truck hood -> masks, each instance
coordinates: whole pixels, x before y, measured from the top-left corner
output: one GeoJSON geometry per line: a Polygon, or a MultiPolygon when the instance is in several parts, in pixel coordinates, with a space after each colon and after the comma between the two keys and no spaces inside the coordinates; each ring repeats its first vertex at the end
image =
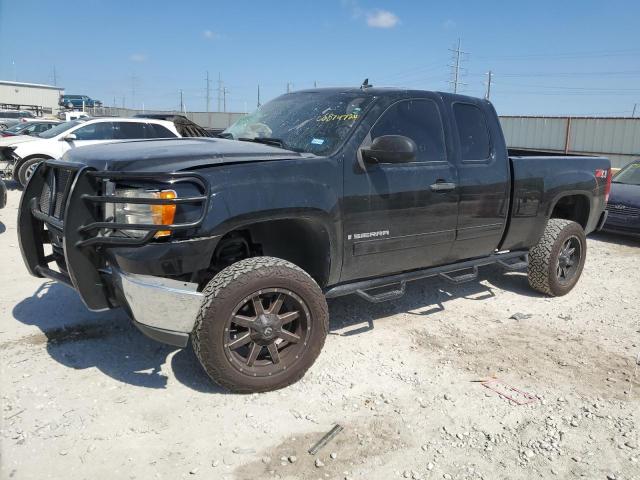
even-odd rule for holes
{"type": "Polygon", "coordinates": [[[608,203],[611,204],[622,204],[633,207],[640,207],[640,185],[634,185],[618,183],[613,183],[612,185],[611,192],[608,203]]]}
{"type": "Polygon", "coordinates": [[[213,138],[183,138],[179,139],[138,140],[81,147],[68,151],[61,160],[84,164],[99,170],[116,171],[169,172],[230,163],[265,161],[292,158],[300,158],[307,155],[267,145],[248,142],[213,138]]]}
{"type": "Polygon", "coordinates": [[[40,138],[27,135],[15,135],[17,136],[0,137],[0,147],[12,146],[17,144],[36,140],[40,138]]]}

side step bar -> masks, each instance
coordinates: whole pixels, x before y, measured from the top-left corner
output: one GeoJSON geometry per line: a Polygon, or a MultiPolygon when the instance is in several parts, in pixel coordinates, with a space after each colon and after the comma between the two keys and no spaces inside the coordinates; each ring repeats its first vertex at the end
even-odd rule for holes
{"type": "Polygon", "coordinates": [[[325,291],[326,298],[333,298],[354,293],[371,302],[377,303],[399,298],[404,295],[407,282],[431,277],[438,276],[454,284],[458,284],[474,280],[478,277],[478,267],[497,263],[507,270],[512,271],[523,269],[528,265],[528,251],[516,251],[494,254],[490,256],[443,266],[411,271],[393,275],[348,283],[343,284],[332,287],[325,291]],[[379,293],[368,293],[368,291],[385,287],[393,288],[396,284],[398,287],[379,293]],[[455,273],[470,269],[472,272],[455,275],[455,273]]]}

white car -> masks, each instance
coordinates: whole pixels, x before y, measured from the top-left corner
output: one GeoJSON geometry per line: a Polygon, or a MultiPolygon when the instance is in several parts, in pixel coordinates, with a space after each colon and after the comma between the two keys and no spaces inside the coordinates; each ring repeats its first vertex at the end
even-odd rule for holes
{"type": "Polygon", "coordinates": [[[13,144],[4,147],[0,144],[0,160],[9,158],[13,163],[13,178],[18,181],[24,186],[39,163],[44,160],[60,158],[69,150],[77,147],[125,140],[140,139],[174,138],[181,136],[173,122],[169,121],[144,118],[95,118],[91,119],[81,119],[65,122],[42,133],[31,141],[26,140],[21,143],[13,144]]]}

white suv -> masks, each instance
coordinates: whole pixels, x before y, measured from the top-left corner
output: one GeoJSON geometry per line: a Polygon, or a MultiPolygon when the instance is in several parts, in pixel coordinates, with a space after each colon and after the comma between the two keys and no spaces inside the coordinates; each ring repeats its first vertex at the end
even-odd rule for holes
{"type": "Polygon", "coordinates": [[[97,118],[93,119],[80,119],[63,123],[41,134],[33,140],[8,147],[13,150],[12,155],[14,160],[13,171],[13,177],[24,186],[40,161],[48,159],[58,159],[69,150],[77,147],[110,142],[137,139],[175,138],[181,136],[177,130],[173,122],[169,121],[143,118],[97,118]]]}

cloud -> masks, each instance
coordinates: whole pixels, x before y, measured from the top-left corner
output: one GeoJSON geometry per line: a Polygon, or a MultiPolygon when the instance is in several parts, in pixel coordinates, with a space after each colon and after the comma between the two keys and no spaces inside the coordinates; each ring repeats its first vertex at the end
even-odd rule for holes
{"type": "Polygon", "coordinates": [[[443,28],[447,30],[453,29],[457,26],[456,22],[451,19],[447,19],[444,23],[443,21],[443,28]]]}
{"type": "Polygon", "coordinates": [[[211,30],[204,30],[202,34],[205,39],[212,40],[219,38],[219,34],[211,30]]]}
{"type": "Polygon", "coordinates": [[[378,9],[371,12],[367,13],[366,17],[367,25],[373,28],[394,28],[400,21],[398,17],[394,13],[384,10],[378,9]]]}
{"type": "Polygon", "coordinates": [[[129,56],[130,61],[140,63],[144,62],[147,60],[147,56],[141,53],[134,53],[129,56]]]}

